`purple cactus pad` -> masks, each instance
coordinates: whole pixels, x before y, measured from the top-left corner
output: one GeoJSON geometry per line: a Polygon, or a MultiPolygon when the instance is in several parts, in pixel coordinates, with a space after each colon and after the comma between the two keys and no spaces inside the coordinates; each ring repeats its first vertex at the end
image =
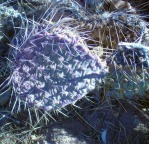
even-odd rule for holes
{"type": "Polygon", "coordinates": [[[97,84],[99,84],[107,72],[106,63],[90,53],[87,46],[82,38],[71,29],[58,27],[60,28],[56,31],[50,32],[47,34],[48,30],[42,30],[42,32],[31,34],[29,38],[20,46],[18,51],[14,50],[13,54],[15,58],[12,69],[13,69],[12,80],[13,87],[16,97],[22,101],[25,101],[29,106],[33,106],[48,111],[52,109],[57,110],[62,108],[67,105],[76,103],[75,102],[83,97],[95,88],[97,84]]]}

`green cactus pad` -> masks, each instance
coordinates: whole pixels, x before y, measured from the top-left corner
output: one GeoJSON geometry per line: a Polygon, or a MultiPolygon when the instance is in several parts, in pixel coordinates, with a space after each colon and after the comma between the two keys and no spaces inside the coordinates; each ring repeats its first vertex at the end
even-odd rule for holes
{"type": "Polygon", "coordinates": [[[148,63],[148,59],[146,59],[146,52],[143,52],[142,49],[128,49],[126,45],[125,47],[119,50],[114,54],[113,53],[113,58],[109,64],[109,74],[106,78],[105,80],[106,86],[106,96],[116,96],[116,97],[121,99],[126,98],[133,99],[138,100],[136,99],[148,98],[149,92],[149,74],[148,63]]]}

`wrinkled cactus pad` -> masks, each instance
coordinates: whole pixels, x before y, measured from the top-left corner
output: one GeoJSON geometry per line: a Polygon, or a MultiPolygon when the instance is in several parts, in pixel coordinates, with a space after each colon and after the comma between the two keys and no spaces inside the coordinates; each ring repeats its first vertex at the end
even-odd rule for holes
{"type": "Polygon", "coordinates": [[[77,100],[82,98],[88,93],[94,89],[95,89],[96,85],[100,83],[103,77],[107,72],[106,63],[100,60],[97,56],[93,55],[89,52],[88,48],[84,41],[78,34],[74,33],[71,29],[60,27],[52,31],[51,29],[47,30],[42,29],[41,32],[38,28],[38,33],[31,33],[29,37],[17,50],[15,49],[13,53],[14,57],[13,65],[12,82],[14,91],[16,98],[27,103],[29,106],[33,106],[48,111],[52,109],[56,110],[64,107],[69,104],[74,104],[77,100]]]}

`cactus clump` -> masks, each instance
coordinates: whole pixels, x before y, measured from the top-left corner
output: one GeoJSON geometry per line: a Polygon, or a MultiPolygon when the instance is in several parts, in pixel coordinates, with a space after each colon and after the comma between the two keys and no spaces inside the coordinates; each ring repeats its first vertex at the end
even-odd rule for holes
{"type": "Polygon", "coordinates": [[[58,110],[64,107],[69,104],[74,104],[77,100],[82,98],[89,92],[96,88],[96,84],[101,82],[102,78],[107,72],[106,63],[101,60],[96,56],[92,55],[89,50],[83,39],[76,32],[66,26],[59,26],[53,29],[53,26],[49,26],[49,28],[41,28],[36,29],[31,32],[29,37],[18,48],[13,50],[13,54],[14,58],[12,70],[12,79],[13,89],[17,99],[23,101],[31,106],[35,106],[36,108],[40,108],[48,111],[52,109],[58,110]]]}

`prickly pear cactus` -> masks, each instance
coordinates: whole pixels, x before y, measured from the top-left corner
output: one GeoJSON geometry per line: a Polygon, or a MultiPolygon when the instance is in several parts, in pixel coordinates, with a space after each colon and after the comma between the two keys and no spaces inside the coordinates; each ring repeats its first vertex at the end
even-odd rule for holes
{"type": "Polygon", "coordinates": [[[148,66],[149,62],[147,51],[144,49],[148,47],[146,46],[141,45],[143,44],[139,44],[141,47],[142,48],[136,47],[133,43],[129,43],[131,44],[130,46],[126,45],[128,44],[127,42],[123,47],[114,54],[113,53],[113,58],[108,65],[109,65],[109,69],[110,73],[107,77],[106,80],[106,87],[107,91],[106,95],[109,96],[114,96],[121,99],[123,98],[136,99],[148,98],[149,92],[149,69],[148,71],[149,65],[148,66]],[[135,46],[134,48],[132,47],[135,46]]]}
{"type": "Polygon", "coordinates": [[[89,92],[95,89],[96,84],[100,83],[102,79],[107,72],[106,63],[104,62],[96,56],[90,53],[87,46],[82,38],[78,35],[76,31],[66,26],[59,26],[53,29],[53,26],[47,29],[42,27],[34,30],[27,39],[22,45],[13,51],[14,58],[12,72],[12,79],[13,89],[17,99],[23,101],[32,106],[43,109],[47,111],[52,109],[56,110],[64,107],[69,104],[74,104],[78,100],[85,96],[89,92]]]}

